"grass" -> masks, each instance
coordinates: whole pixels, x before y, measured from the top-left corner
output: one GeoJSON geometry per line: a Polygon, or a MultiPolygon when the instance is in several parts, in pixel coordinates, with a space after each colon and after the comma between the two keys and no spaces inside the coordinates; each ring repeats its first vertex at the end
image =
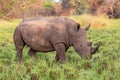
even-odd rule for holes
{"type": "Polygon", "coordinates": [[[120,27],[119,29],[120,25],[119,19],[111,19],[100,17],[102,16],[96,17],[87,15],[84,15],[80,16],[73,16],[69,17],[81,23],[81,26],[85,26],[89,23],[92,23],[92,26],[90,30],[88,31],[87,36],[87,37],[89,41],[93,41],[95,46],[99,41],[101,44],[101,46],[98,52],[95,55],[94,54],[92,59],[88,60],[81,59],[81,57],[79,57],[72,47],[68,50],[66,55],[67,59],[67,60],[66,64],[59,64],[61,63],[55,61],[54,56],[55,58],[55,52],[49,52],[48,54],[44,54],[40,52],[38,53],[37,54],[37,58],[36,60],[29,57],[27,53],[28,51],[28,47],[25,47],[23,54],[23,63],[19,64],[17,62],[16,51],[13,42],[13,34],[15,27],[22,21],[20,20],[14,20],[8,21],[0,20],[0,80],[119,80],[120,70],[120,27]]]}

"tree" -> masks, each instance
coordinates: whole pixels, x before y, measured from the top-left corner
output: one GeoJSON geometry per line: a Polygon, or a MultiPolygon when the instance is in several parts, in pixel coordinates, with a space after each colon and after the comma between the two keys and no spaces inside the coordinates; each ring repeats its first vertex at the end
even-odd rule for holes
{"type": "Polygon", "coordinates": [[[97,15],[102,14],[108,15],[108,17],[113,18],[120,18],[120,0],[89,0],[90,9],[89,7],[89,9],[91,14],[97,15]]]}
{"type": "Polygon", "coordinates": [[[77,15],[84,13],[86,13],[88,10],[88,0],[63,0],[61,4],[63,12],[68,15],[75,14],[79,14],[77,15]]]}

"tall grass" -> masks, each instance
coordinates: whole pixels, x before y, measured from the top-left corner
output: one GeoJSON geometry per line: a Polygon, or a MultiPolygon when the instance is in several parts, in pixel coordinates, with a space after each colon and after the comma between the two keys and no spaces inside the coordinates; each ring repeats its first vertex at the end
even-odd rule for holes
{"type": "Polygon", "coordinates": [[[119,24],[119,19],[110,19],[106,16],[104,15],[100,15],[96,17],[97,16],[92,16],[88,14],[84,14],[80,16],[72,16],[69,18],[73,19],[79,23],[83,26],[85,26],[90,23],[92,24],[90,25],[94,28],[105,28],[103,27],[108,28],[114,28],[119,27],[120,23],[119,24]]]}
{"type": "Polygon", "coordinates": [[[37,59],[32,59],[32,58],[28,56],[27,51],[28,53],[28,47],[25,47],[25,48],[23,52],[23,62],[20,64],[17,63],[16,51],[13,42],[13,34],[15,27],[23,20],[16,20],[8,21],[0,20],[0,80],[119,80],[120,70],[120,45],[120,26],[119,19],[117,20],[105,18],[101,16],[97,17],[88,15],[84,14],[86,15],[78,16],[73,16],[69,17],[80,23],[83,27],[87,25],[88,23],[92,23],[92,27],[91,28],[88,32],[87,35],[88,41],[93,41],[95,46],[99,41],[101,44],[100,48],[98,51],[95,55],[93,55],[92,59],[88,60],[81,59],[72,47],[68,50],[66,55],[67,59],[67,62],[64,64],[59,64],[61,63],[55,61],[54,56],[55,58],[55,52],[50,52],[47,54],[46,54],[39,52],[37,54],[37,59]]]}

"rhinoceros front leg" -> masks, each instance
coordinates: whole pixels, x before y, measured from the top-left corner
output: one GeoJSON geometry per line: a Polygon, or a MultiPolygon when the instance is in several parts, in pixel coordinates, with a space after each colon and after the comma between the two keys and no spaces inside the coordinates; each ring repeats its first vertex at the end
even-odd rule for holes
{"type": "Polygon", "coordinates": [[[30,48],[28,53],[31,57],[36,58],[36,51],[30,48]]]}
{"type": "Polygon", "coordinates": [[[57,53],[55,57],[56,61],[59,61],[59,58],[57,53]]]}
{"type": "Polygon", "coordinates": [[[56,58],[57,62],[58,60],[62,63],[65,63],[66,59],[65,54],[65,45],[62,43],[57,44],[55,46],[56,54],[56,58]]]}
{"type": "MultiPolygon", "coordinates": [[[[59,57],[57,53],[55,57],[56,61],[59,61],[59,57]]],[[[69,49],[67,48],[66,48],[65,52],[69,49]]]]}

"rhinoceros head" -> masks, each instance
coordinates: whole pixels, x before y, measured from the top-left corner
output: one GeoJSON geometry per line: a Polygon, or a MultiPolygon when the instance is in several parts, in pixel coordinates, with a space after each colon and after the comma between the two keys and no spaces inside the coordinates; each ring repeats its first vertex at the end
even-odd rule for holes
{"type": "Polygon", "coordinates": [[[73,46],[77,53],[83,58],[90,58],[92,54],[96,53],[96,52],[98,49],[100,45],[99,44],[96,48],[92,48],[92,42],[88,42],[86,37],[86,33],[89,29],[90,28],[90,24],[85,28],[84,29],[80,27],[80,26],[79,24],[76,28],[76,31],[74,36],[72,40],[73,40],[73,46]]]}

